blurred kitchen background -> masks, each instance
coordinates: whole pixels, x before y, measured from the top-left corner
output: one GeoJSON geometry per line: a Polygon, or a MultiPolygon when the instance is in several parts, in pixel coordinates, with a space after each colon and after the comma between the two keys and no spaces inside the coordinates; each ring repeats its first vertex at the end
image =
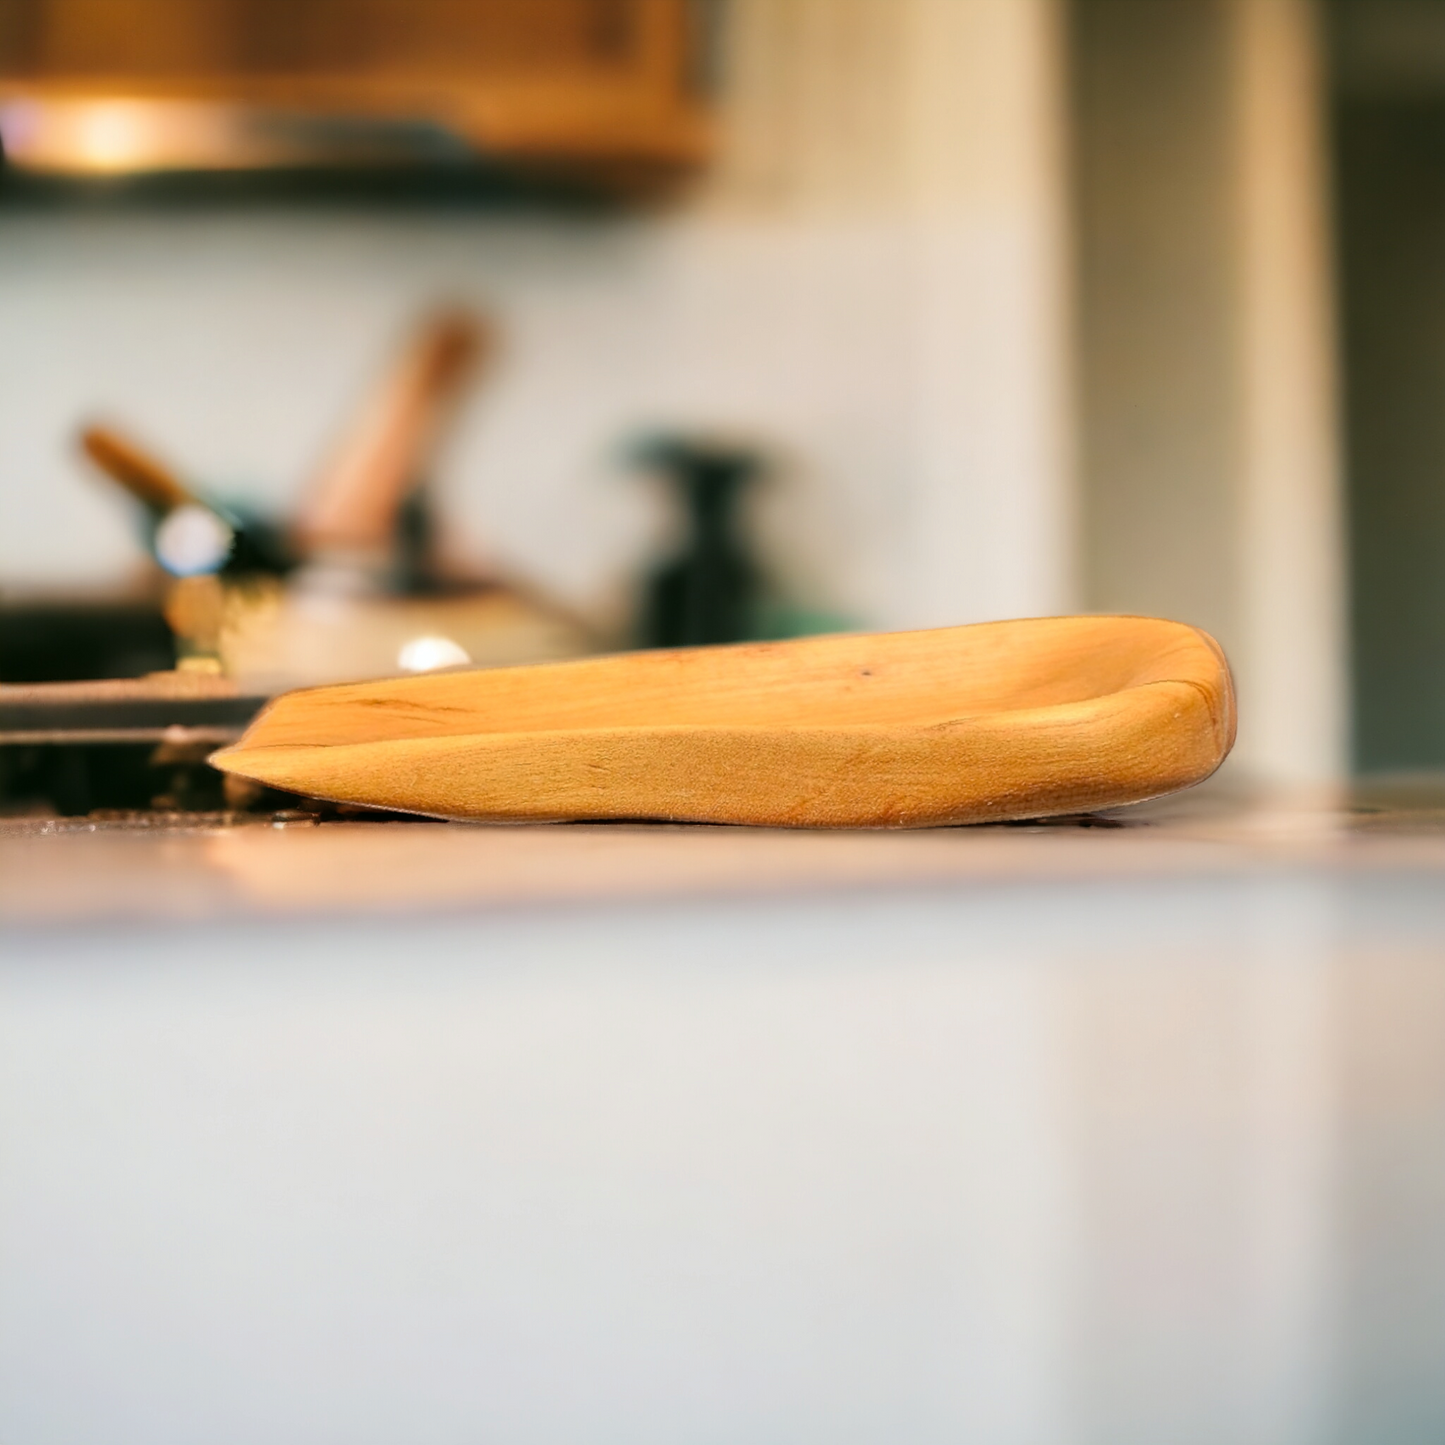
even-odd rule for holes
{"type": "Polygon", "coordinates": [[[1420,1442],[1445,1440],[1445,866],[1438,785],[1402,817],[1381,777],[1332,810],[1203,794],[1122,820],[865,835],[670,828],[317,827],[285,802],[208,793],[203,758],[276,688],[322,677],[731,636],[913,627],[1078,610],[1156,613],[1205,626],[1225,644],[1240,683],[1236,780],[1329,795],[1344,778],[1445,769],[1445,0],[0,0],[0,814],[0,952],[0,1431],[17,1441],[581,1441],[1420,1442]],[[272,807],[274,828],[152,819],[272,807]]]}
{"type": "Polygon", "coordinates": [[[902,628],[1078,610],[1158,613],[1208,627],[1229,651],[1242,693],[1238,775],[1291,784],[1445,765],[1445,143],[1445,3],[1417,0],[436,0],[176,0],[163,9],[145,0],[2,0],[0,18],[0,581],[6,601],[133,587],[143,560],[132,502],[103,481],[75,443],[83,423],[106,419],[223,496],[291,516],[419,320],[445,305],[482,319],[491,339],[483,375],[436,452],[430,475],[434,525],[450,555],[524,584],[603,646],[643,639],[649,577],[678,527],[677,511],[635,466],[648,438],[725,439],[761,474],[741,501],[745,552],[771,589],[769,635],[841,627],[902,628]]]}

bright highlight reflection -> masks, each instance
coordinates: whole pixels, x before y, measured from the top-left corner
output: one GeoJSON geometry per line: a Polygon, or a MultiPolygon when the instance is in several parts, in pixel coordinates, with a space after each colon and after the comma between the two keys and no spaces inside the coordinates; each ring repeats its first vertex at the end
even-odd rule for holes
{"type": "Polygon", "coordinates": [[[422,636],[408,640],[400,650],[397,661],[399,668],[409,672],[425,672],[448,667],[466,665],[472,660],[466,650],[450,638],[439,636],[422,636]]]}

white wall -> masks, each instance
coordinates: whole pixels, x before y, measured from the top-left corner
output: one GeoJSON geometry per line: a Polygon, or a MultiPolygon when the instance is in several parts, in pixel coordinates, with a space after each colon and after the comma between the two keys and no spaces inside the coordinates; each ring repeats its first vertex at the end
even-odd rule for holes
{"type": "Polygon", "coordinates": [[[874,626],[925,624],[1061,610],[1072,603],[1057,35],[1053,0],[740,0],[731,7],[723,152],[714,179],[669,216],[603,220],[452,212],[0,213],[0,585],[76,584],[121,576],[136,557],[125,505],[86,473],[71,444],[77,422],[96,411],[126,423],[209,483],[238,487],[280,507],[296,491],[410,314],[436,296],[460,296],[492,310],[506,329],[505,357],[449,454],[441,484],[467,535],[583,606],[613,606],[656,529],[655,498],[615,465],[619,443],[650,424],[727,425],[777,446],[790,464],[762,507],[769,548],[801,600],[874,626]]]}
{"type": "Polygon", "coordinates": [[[1083,598],[1089,609],[1168,615],[1213,631],[1232,660],[1239,689],[1239,740],[1232,766],[1267,781],[1312,785],[1346,770],[1348,723],[1341,530],[1322,70],[1312,0],[1198,0],[1180,7],[1138,0],[1078,0],[1073,36],[1078,252],[1083,598]]]}
{"type": "Polygon", "coordinates": [[[1344,513],[1325,113],[1324,60],[1317,7],[1308,0],[1231,0],[1236,77],[1235,129],[1239,168],[1243,510],[1242,581],[1247,631],[1237,672],[1254,714],[1241,734],[1244,761],[1262,775],[1304,784],[1339,777],[1348,769],[1350,733],[1344,513]]]}

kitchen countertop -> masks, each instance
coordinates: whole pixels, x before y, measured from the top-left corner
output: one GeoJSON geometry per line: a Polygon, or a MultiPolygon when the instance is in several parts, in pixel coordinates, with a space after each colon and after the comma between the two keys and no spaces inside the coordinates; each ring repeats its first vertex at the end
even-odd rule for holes
{"type": "Polygon", "coordinates": [[[687,825],[611,824],[490,826],[406,820],[321,822],[294,814],[277,822],[234,815],[131,815],[130,819],[0,820],[0,921],[41,926],[87,920],[148,920],[407,912],[416,909],[490,909],[517,905],[720,896],[739,898],[1014,880],[1157,876],[1194,877],[1295,868],[1445,871],[1445,784],[1417,781],[1281,798],[1210,786],[1128,809],[1038,823],[889,832],[818,832],[687,825]]]}
{"type": "Polygon", "coordinates": [[[0,1438],[31,1441],[627,1441],[1412,1442],[1445,1437],[1445,789],[1420,782],[1330,798],[1261,800],[1216,787],[1097,819],[912,833],[828,834],[649,826],[476,827],[425,823],[0,823],[0,1438]]]}

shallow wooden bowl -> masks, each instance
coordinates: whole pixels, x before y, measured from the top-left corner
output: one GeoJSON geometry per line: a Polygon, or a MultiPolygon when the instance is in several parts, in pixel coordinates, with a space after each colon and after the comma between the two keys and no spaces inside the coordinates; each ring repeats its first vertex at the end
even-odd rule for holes
{"type": "Polygon", "coordinates": [[[904,827],[1037,817],[1135,802],[1200,782],[1218,767],[1234,741],[1235,719],[1230,672],[1218,644],[1199,630],[1165,620],[1071,616],[891,634],[846,635],[786,642],[628,654],[532,667],[446,673],[298,691],[276,699],[237,744],[213,756],[217,767],[284,789],[346,803],[446,817],[494,820],[648,819],[802,827],[904,827]]]}

